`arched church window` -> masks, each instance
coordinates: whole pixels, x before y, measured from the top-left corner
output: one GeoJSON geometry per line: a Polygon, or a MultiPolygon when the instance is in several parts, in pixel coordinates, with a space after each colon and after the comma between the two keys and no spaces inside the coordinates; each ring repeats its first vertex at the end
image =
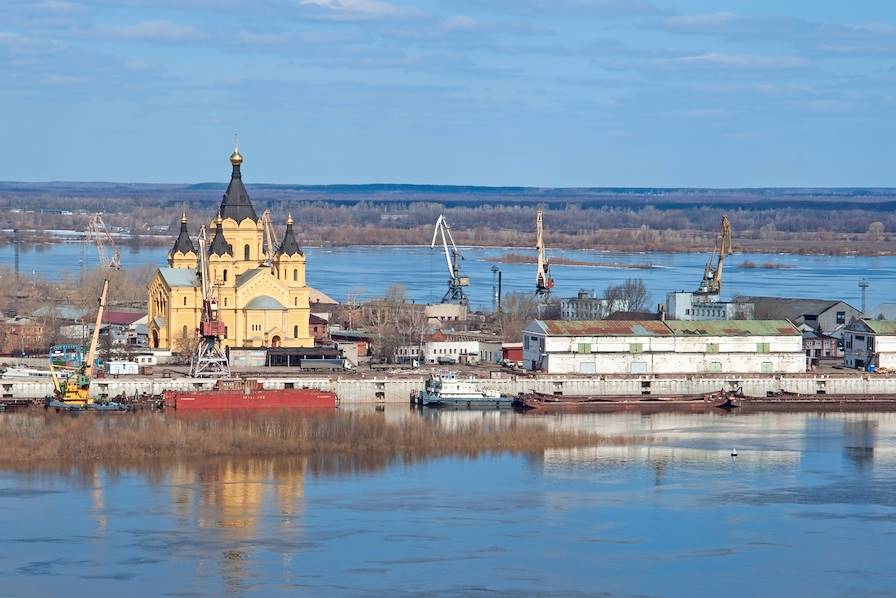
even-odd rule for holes
{"type": "Polygon", "coordinates": [[[188,338],[189,334],[188,331],[188,327],[187,325],[183,325],[182,330],[182,337],[184,338],[188,338]]]}
{"type": "Polygon", "coordinates": [[[223,271],[223,282],[225,282],[225,284],[228,280],[228,271],[229,270],[225,269],[223,271]]]}
{"type": "Polygon", "coordinates": [[[294,300],[294,306],[297,307],[298,307],[298,297],[295,297],[294,300]]]}
{"type": "Polygon", "coordinates": [[[298,269],[293,269],[293,281],[298,281],[298,269]]]}
{"type": "Polygon", "coordinates": [[[185,295],[183,298],[183,306],[186,307],[187,305],[187,298],[185,295]]]}
{"type": "Polygon", "coordinates": [[[250,246],[251,245],[247,244],[244,247],[244,260],[249,262],[250,258],[250,246]]]}
{"type": "Polygon", "coordinates": [[[228,303],[228,298],[225,297],[223,300],[223,303],[224,307],[227,307],[228,303]]]}
{"type": "Polygon", "coordinates": [[[299,334],[298,333],[298,326],[294,326],[293,332],[293,336],[294,338],[298,338],[299,334]]]}

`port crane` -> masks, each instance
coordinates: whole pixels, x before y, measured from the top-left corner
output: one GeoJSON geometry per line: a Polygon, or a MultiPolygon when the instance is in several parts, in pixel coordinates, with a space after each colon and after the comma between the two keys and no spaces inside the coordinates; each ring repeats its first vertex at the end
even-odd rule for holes
{"type": "Polygon", "coordinates": [[[543,238],[543,210],[539,209],[536,214],[536,242],[535,247],[537,254],[536,287],[536,296],[548,298],[554,285],[554,280],[548,276],[550,262],[546,259],[545,250],[545,246],[543,238]]]}
{"type": "Polygon", "coordinates": [[[718,299],[721,291],[724,261],[727,256],[733,254],[732,237],[732,229],[728,218],[725,214],[722,219],[716,247],[717,251],[712,254],[705,268],[702,280],[695,296],[706,301],[714,301],[718,299]]]}
{"type": "Polygon", "coordinates": [[[211,280],[208,259],[208,241],[206,229],[204,225],[200,228],[198,241],[199,245],[199,272],[201,291],[202,307],[200,316],[199,331],[200,338],[191,358],[190,375],[195,378],[230,378],[231,374],[228,359],[223,347],[221,340],[225,333],[225,325],[219,318],[219,308],[217,292],[217,287],[211,280]]]}
{"type": "Polygon", "coordinates": [[[57,345],[50,348],[49,364],[54,390],[54,400],[53,405],[57,407],[82,409],[87,408],[95,402],[90,393],[90,384],[92,379],[102,319],[106,305],[109,283],[107,278],[103,285],[98,307],[95,324],[86,357],[83,352],[83,347],[76,345],[57,345]]]}
{"type": "Polygon", "coordinates": [[[268,267],[273,268],[274,255],[279,241],[272,223],[270,211],[269,210],[265,210],[262,215],[261,220],[264,231],[264,237],[266,248],[265,254],[266,258],[265,262],[268,267]]]}
{"type": "Polygon", "coordinates": [[[121,270],[121,265],[120,250],[115,244],[114,240],[109,231],[100,214],[96,213],[90,220],[88,226],[88,238],[92,239],[96,245],[99,257],[100,263],[103,268],[110,268],[114,270],[121,270]]]}
{"type": "Polygon", "coordinates": [[[444,216],[440,215],[436,223],[431,245],[434,249],[440,236],[449,274],[448,289],[442,299],[441,303],[453,303],[466,305],[468,300],[462,288],[469,285],[469,278],[460,273],[460,262],[463,258],[454,241],[448,224],[444,216]]]}

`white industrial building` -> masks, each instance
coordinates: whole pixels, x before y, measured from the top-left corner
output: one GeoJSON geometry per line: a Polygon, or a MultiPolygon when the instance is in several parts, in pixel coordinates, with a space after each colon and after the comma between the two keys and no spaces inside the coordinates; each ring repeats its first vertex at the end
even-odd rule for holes
{"type": "Polygon", "coordinates": [[[744,320],[754,318],[753,305],[748,303],[737,303],[714,300],[708,300],[703,296],[698,295],[692,292],[679,291],[666,294],[666,317],[672,320],[744,320]]]}
{"type": "Polygon", "coordinates": [[[409,362],[416,361],[428,364],[466,364],[471,365],[500,363],[502,359],[502,339],[473,332],[453,332],[437,331],[432,335],[423,339],[422,345],[401,345],[396,352],[396,360],[400,362],[409,362]]]}
{"type": "Polygon", "coordinates": [[[856,318],[843,330],[844,363],[845,367],[864,369],[871,365],[878,369],[896,369],[896,321],[888,320],[864,320],[856,318]]]}
{"type": "Polygon", "coordinates": [[[534,320],[523,331],[523,360],[526,368],[553,374],[608,374],[737,373],[799,373],[807,370],[801,332],[788,321],[733,320],[729,321],[616,321],[606,320],[584,321],[534,320]]]}

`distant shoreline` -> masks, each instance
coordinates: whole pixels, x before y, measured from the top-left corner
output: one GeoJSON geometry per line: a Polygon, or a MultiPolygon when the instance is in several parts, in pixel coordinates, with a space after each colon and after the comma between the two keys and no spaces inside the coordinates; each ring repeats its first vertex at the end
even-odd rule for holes
{"type": "MultiPolygon", "coordinates": [[[[735,255],[790,255],[896,257],[896,240],[858,240],[845,238],[808,240],[767,240],[734,238],[735,255]]],[[[637,243],[627,240],[608,241],[595,244],[590,237],[571,235],[559,241],[548,238],[547,245],[548,260],[555,266],[568,266],[635,269],[652,269],[660,266],[651,263],[635,264],[577,260],[551,254],[557,251],[586,251],[646,255],[660,253],[682,254],[697,253],[709,255],[713,252],[712,243],[686,244],[663,240],[654,242],[643,249],[632,249],[637,243]]],[[[305,239],[299,242],[306,247],[319,249],[360,247],[403,247],[428,248],[431,244],[409,242],[410,233],[419,238],[419,230],[364,227],[364,240],[357,242],[339,242],[316,226],[314,235],[306,235],[300,228],[299,235],[305,239]],[[390,241],[375,243],[366,240],[372,237],[390,241]]],[[[493,243],[481,238],[471,242],[472,231],[453,230],[458,247],[503,250],[511,252],[531,251],[531,257],[495,258],[495,263],[534,263],[535,255],[528,235],[517,234],[524,241],[519,244],[507,244],[506,237],[495,239],[493,243]]],[[[92,242],[83,231],[56,228],[47,230],[31,229],[18,229],[22,246],[47,246],[56,244],[92,242]]],[[[122,248],[167,247],[174,243],[175,236],[166,234],[131,235],[126,233],[111,233],[117,244],[122,248]]],[[[791,267],[777,262],[752,263],[748,260],[732,266],[747,269],[777,269],[791,267]]],[[[632,232],[628,229],[608,229],[597,233],[608,238],[617,238],[632,232]]],[[[13,243],[13,229],[0,229],[0,247],[13,243]]],[[[338,238],[355,239],[359,236],[349,234],[338,238]]]]}

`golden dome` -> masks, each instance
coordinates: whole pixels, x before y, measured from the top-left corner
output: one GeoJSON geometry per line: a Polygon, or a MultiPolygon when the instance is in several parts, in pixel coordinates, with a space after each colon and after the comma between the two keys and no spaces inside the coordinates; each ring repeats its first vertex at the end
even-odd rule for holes
{"type": "Polygon", "coordinates": [[[288,216],[287,220],[287,224],[290,225],[294,224],[293,223],[293,218],[291,214],[291,212],[288,216]]]}
{"type": "Polygon", "coordinates": [[[235,146],[233,153],[230,156],[230,161],[232,165],[236,166],[240,165],[243,161],[243,157],[239,151],[238,146],[235,146]]]}

